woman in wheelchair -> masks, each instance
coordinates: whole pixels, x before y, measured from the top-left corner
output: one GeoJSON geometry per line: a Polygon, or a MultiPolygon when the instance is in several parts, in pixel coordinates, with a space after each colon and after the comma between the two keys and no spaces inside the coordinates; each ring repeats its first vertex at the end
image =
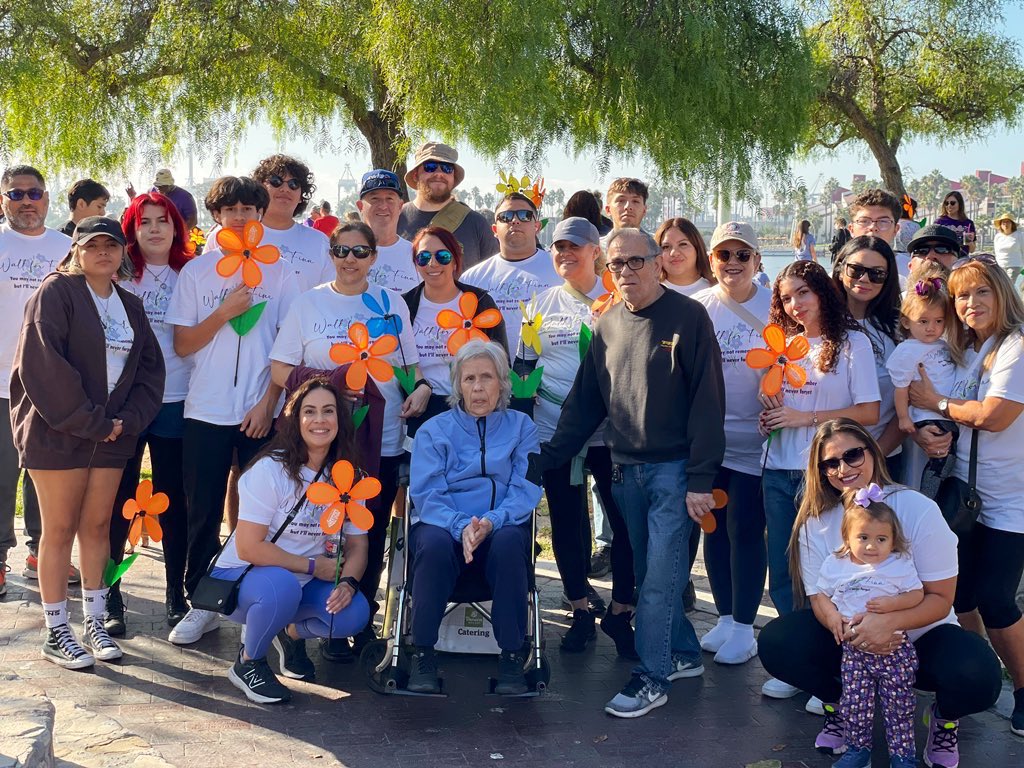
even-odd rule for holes
{"type": "Polygon", "coordinates": [[[451,410],[432,419],[419,429],[412,454],[410,491],[414,507],[410,536],[411,568],[411,632],[414,646],[407,690],[418,693],[440,693],[434,647],[445,608],[462,571],[476,568],[489,585],[493,600],[492,618],[495,638],[501,650],[494,693],[509,695],[526,693],[524,641],[528,630],[528,594],[532,565],[532,514],[541,497],[541,488],[525,480],[529,453],[539,451],[537,430],[529,416],[507,409],[510,393],[508,358],[504,349],[494,342],[470,341],[459,350],[451,368],[451,410]]]}

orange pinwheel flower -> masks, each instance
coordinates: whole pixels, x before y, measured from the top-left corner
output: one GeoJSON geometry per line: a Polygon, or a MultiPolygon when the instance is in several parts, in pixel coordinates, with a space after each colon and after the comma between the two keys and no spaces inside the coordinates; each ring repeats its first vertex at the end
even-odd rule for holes
{"type": "Polygon", "coordinates": [[[447,351],[454,356],[461,347],[470,340],[477,339],[485,342],[490,339],[481,329],[495,328],[503,320],[500,312],[494,308],[487,309],[477,314],[478,296],[468,291],[462,294],[459,301],[459,314],[450,309],[443,309],[438,314],[436,320],[438,327],[446,329],[453,329],[447,340],[447,351]]]}
{"type": "Polygon", "coordinates": [[[231,277],[241,266],[243,282],[250,288],[256,288],[262,281],[262,274],[258,263],[273,264],[280,258],[280,250],[274,245],[259,245],[264,231],[260,221],[253,220],[246,223],[241,237],[231,229],[223,228],[218,231],[216,237],[217,243],[224,255],[217,263],[216,270],[219,275],[226,278],[231,277]]]}
{"type": "Polygon", "coordinates": [[[606,311],[616,304],[622,301],[622,297],[618,290],[614,284],[611,271],[606,269],[602,276],[602,286],[607,291],[592,303],[592,310],[595,315],[598,316],[606,311]]]}
{"type": "Polygon", "coordinates": [[[537,208],[539,209],[543,203],[543,199],[546,193],[544,178],[538,178],[528,193],[526,193],[537,208]]]}
{"type": "Polygon", "coordinates": [[[353,390],[363,390],[368,375],[378,382],[383,383],[393,379],[394,373],[391,364],[380,358],[395,351],[398,346],[398,338],[391,334],[383,335],[371,344],[368,330],[365,324],[357,322],[350,325],[348,333],[351,344],[341,343],[333,344],[329,353],[332,360],[338,365],[352,364],[346,373],[346,385],[353,390]]]}
{"type": "Polygon", "coordinates": [[[746,364],[753,369],[769,369],[761,381],[761,390],[765,395],[774,396],[780,392],[785,378],[793,388],[799,389],[807,382],[806,370],[793,362],[802,359],[809,353],[810,344],[804,336],[795,336],[787,347],[784,329],[773,323],[766,326],[762,334],[768,348],[756,348],[749,350],[746,356],[746,364]]]}
{"type": "Polygon", "coordinates": [[[346,518],[362,531],[368,531],[373,525],[373,514],[360,502],[376,497],[381,491],[381,482],[375,478],[364,477],[354,484],[355,472],[353,465],[348,460],[340,460],[333,465],[331,472],[333,483],[317,482],[310,485],[306,493],[307,499],[313,504],[327,506],[320,518],[320,528],[328,535],[339,532],[346,518]]]}
{"type": "Polygon", "coordinates": [[[123,506],[122,514],[125,519],[132,521],[128,535],[128,539],[133,547],[138,544],[144,530],[152,541],[159,542],[162,538],[162,529],[156,517],[169,508],[169,497],[163,492],[153,494],[153,484],[151,480],[143,480],[137,487],[135,499],[128,499],[123,506]]]}

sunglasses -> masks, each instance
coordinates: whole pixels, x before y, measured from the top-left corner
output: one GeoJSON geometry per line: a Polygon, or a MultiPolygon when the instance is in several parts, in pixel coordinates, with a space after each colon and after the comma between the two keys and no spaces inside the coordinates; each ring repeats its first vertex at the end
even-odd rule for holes
{"type": "Polygon", "coordinates": [[[978,262],[986,265],[995,266],[997,262],[993,255],[986,253],[980,253],[961,258],[956,260],[951,267],[951,271],[964,266],[972,262],[978,262]]]}
{"type": "Polygon", "coordinates": [[[440,171],[446,174],[454,174],[455,166],[451,163],[428,160],[423,163],[422,167],[424,171],[431,174],[440,171]]]}
{"type": "Polygon", "coordinates": [[[28,190],[18,189],[13,189],[3,192],[3,195],[12,201],[17,202],[23,200],[26,196],[33,201],[38,201],[42,199],[45,194],[45,190],[40,188],[34,187],[28,190]]]}
{"type": "Polygon", "coordinates": [[[275,174],[270,176],[267,180],[267,183],[274,188],[280,188],[282,185],[287,184],[288,188],[293,191],[300,189],[301,185],[300,181],[294,178],[290,178],[286,181],[280,176],[275,174]]]}
{"type": "Polygon", "coordinates": [[[347,246],[343,245],[331,245],[331,254],[336,258],[344,258],[351,255],[355,258],[360,260],[368,258],[375,251],[370,246],[366,245],[347,246]]]}
{"type": "Polygon", "coordinates": [[[417,266],[422,267],[426,267],[433,257],[439,265],[444,266],[452,262],[454,257],[452,252],[446,249],[442,249],[434,252],[426,250],[420,251],[415,254],[414,259],[417,266]]]}
{"type": "Polygon", "coordinates": [[[525,223],[536,221],[536,212],[528,209],[523,210],[508,210],[497,213],[495,217],[496,221],[501,223],[510,224],[515,220],[525,223]]]}
{"type": "Polygon", "coordinates": [[[838,475],[841,463],[845,463],[848,467],[855,468],[860,466],[864,463],[866,452],[866,448],[862,446],[849,449],[837,458],[825,459],[818,462],[819,469],[827,475],[834,476],[838,475]]]}
{"type": "Polygon", "coordinates": [[[637,271],[643,268],[647,261],[655,258],[655,256],[632,256],[622,260],[616,259],[608,262],[606,266],[608,270],[614,274],[621,273],[626,266],[632,271],[637,271]]]}
{"type": "Polygon", "coordinates": [[[717,260],[723,263],[728,263],[734,255],[739,262],[744,264],[749,262],[756,252],[749,249],[741,249],[733,251],[726,249],[714,249],[712,252],[717,260]]]}
{"type": "Polygon", "coordinates": [[[944,206],[957,205],[958,201],[955,199],[951,199],[950,200],[946,200],[943,204],[944,206]]]}
{"type": "Polygon", "coordinates": [[[888,273],[886,269],[882,268],[873,268],[854,263],[848,263],[844,265],[845,273],[853,280],[858,280],[866,274],[871,284],[884,284],[888,273]]]}
{"type": "Polygon", "coordinates": [[[931,252],[941,255],[948,255],[959,251],[959,249],[944,245],[927,245],[913,249],[910,253],[912,256],[920,258],[927,256],[931,252]]]}

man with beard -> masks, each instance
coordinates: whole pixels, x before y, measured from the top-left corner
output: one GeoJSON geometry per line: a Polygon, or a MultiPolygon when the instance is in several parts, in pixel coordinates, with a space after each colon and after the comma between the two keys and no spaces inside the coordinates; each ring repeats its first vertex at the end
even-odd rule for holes
{"type": "MultiPolygon", "coordinates": [[[[21,329],[21,319],[27,299],[70,250],[71,239],[62,233],[45,227],[49,198],[44,179],[38,170],[26,164],[7,168],[0,178],[0,192],[5,223],[0,228],[0,314],[8,319],[0,336],[0,596],[6,592],[5,576],[8,550],[15,546],[15,514],[17,487],[20,473],[19,460],[13,441],[9,416],[10,399],[9,378],[21,329]]],[[[29,554],[23,574],[26,578],[37,579],[37,549],[41,533],[39,506],[34,488],[26,472],[22,481],[26,531],[28,535],[29,554]]],[[[80,580],[77,571],[72,567],[69,573],[69,584],[80,580]]]]}
{"type": "Polygon", "coordinates": [[[457,163],[458,153],[453,147],[436,142],[427,142],[416,152],[412,169],[405,176],[406,184],[417,191],[415,200],[404,205],[399,221],[398,234],[411,241],[419,230],[428,226],[440,226],[454,233],[463,248],[463,269],[467,269],[500,250],[488,221],[482,216],[454,198],[451,191],[464,180],[465,170],[457,163]]]}

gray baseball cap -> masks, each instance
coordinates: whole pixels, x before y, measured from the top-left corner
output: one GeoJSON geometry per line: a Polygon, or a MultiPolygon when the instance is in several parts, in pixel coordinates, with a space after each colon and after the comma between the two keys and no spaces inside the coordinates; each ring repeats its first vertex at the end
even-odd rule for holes
{"type": "Polygon", "coordinates": [[[552,242],[566,240],[577,245],[598,245],[600,241],[600,235],[593,223],[583,217],[569,217],[559,221],[554,230],[552,242]]]}

